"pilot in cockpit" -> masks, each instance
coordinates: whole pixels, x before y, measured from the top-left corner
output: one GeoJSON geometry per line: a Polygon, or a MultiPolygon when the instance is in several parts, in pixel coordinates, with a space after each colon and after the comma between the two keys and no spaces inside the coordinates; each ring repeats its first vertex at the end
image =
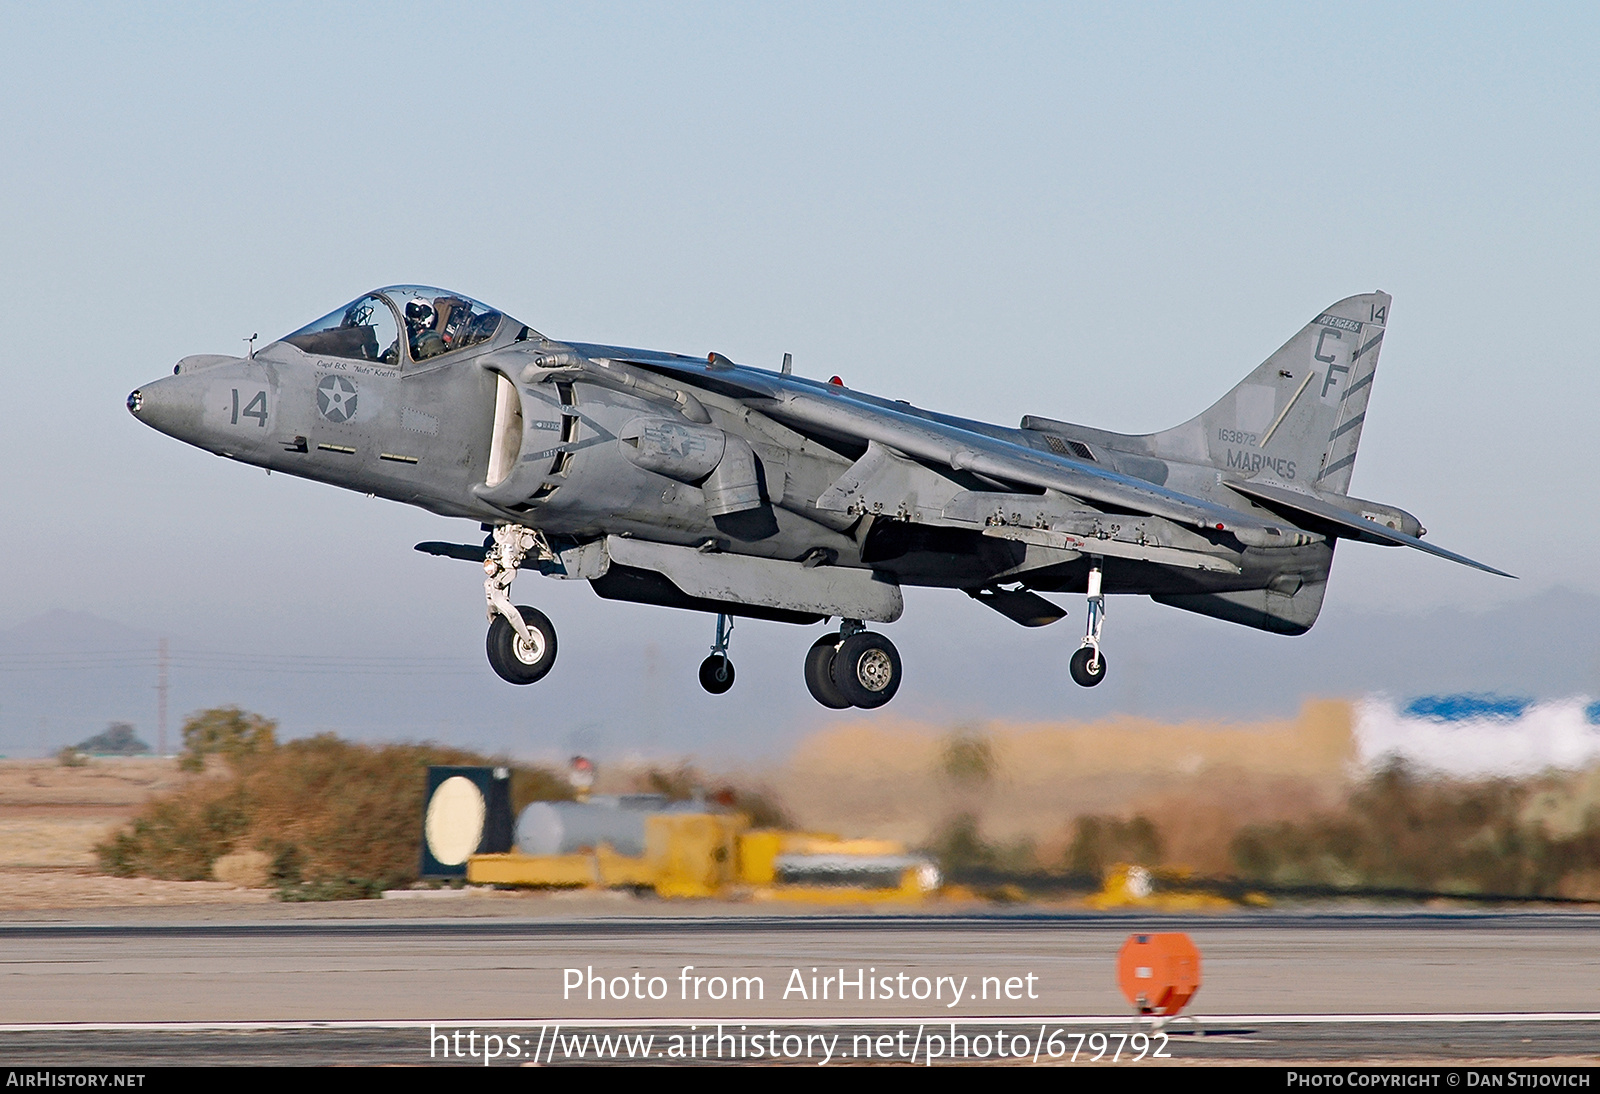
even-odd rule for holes
{"type": "Polygon", "coordinates": [[[420,361],[445,352],[448,347],[442,334],[435,329],[436,313],[432,305],[422,299],[413,299],[406,304],[405,311],[407,330],[413,359],[420,361]]]}

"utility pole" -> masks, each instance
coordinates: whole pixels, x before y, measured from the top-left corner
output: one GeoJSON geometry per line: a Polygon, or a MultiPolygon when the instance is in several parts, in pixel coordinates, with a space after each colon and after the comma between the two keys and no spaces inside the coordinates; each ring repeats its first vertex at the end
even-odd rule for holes
{"type": "Polygon", "coordinates": [[[158,696],[158,731],[157,754],[161,756],[167,755],[168,684],[168,638],[162,637],[159,641],[158,674],[157,688],[158,696]]]}

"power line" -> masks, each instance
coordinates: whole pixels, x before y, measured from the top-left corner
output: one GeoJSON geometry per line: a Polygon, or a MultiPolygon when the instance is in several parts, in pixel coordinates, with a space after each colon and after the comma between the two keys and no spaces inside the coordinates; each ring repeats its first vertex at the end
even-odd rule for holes
{"type": "Polygon", "coordinates": [[[404,675],[455,676],[482,673],[483,665],[474,658],[444,657],[422,660],[369,655],[263,654],[219,651],[197,652],[172,652],[164,641],[158,652],[128,650],[87,653],[79,651],[55,653],[40,652],[0,654],[0,673],[34,673],[88,670],[157,670],[158,682],[171,670],[286,675],[359,675],[382,676],[404,675]]]}

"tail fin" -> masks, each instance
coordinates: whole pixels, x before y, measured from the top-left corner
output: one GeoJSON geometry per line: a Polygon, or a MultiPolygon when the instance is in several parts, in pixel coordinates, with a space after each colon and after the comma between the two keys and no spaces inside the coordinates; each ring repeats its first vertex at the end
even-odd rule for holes
{"type": "Polygon", "coordinates": [[[1389,294],[1376,292],[1343,299],[1324,311],[1208,410],[1185,424],[1146,438],[1153,454],[1207,462],[1241,479],[1261,478],[1311,486],[1324,493],[1347,494],[1391,301],[1389,294]]]}

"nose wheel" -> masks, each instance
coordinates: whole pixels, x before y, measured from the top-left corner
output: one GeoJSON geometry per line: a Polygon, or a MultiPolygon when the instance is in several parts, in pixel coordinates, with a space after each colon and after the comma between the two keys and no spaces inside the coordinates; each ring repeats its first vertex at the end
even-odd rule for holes
{"type": "Polygon", "coordinates": [[[1080,647],[1072,656],[1069,663],[1069,672],[1075,682],[1084,687],[1094,687],[1104,680],[1106,672],[1106,659],[1100,648],[1101,633],[1105,615],[1104,598],[1102,588],[1102,559],[1095,556],[1092,560],[1087,580],[1088,617],[1085,636],[1080,647]]]}
{"type": "Polygon", "coordinates": [[[805,679],[809,691],[820,704],[831,709],[859,708],[874,709],[888,703],[898,690],[902,677],[902,664],[897,650],[887,636],[865,630],[858,621],[847,621],[841,632],[823,636],[809,649],[805,663],[805,679]]]}
{"type": "Polygon", "coordinates": [[[503,679],[513,684],[523,685],[535,683],[546,675],[554,663],[557,647],[555,630],[549,619],[537,609],[526,606],[516,606],[527,633],[525,638],[503,615],[497,615],[491,624],[486,641],[486,650],[491,667],[503,679]]]}
{"type": "Polygon", "coordinates": [[[711,653],[701,664],[699,670],[699,682],[706,692],[717,695],[726,693],[733,685],[735,677],[734,667],[728,655],[733,625],[731,618],[723,614],[718,614],[716,638],[711,653]]]}
{"type": "Polygon", "coordinates": [[[557,649],[555,629],[546,615],[535,608],[511,605],[509,590],[521,563],[530,551],[538,551],[541,558],[552,554],[538,531],[518,525],[501,525],[493,530],[493,544],[485,554],[485,594],[490,625],[486,639],[486,652],[491,666],[501,678],[513,684],[526,685],[542,679],[553,666],[557,649]]]}

